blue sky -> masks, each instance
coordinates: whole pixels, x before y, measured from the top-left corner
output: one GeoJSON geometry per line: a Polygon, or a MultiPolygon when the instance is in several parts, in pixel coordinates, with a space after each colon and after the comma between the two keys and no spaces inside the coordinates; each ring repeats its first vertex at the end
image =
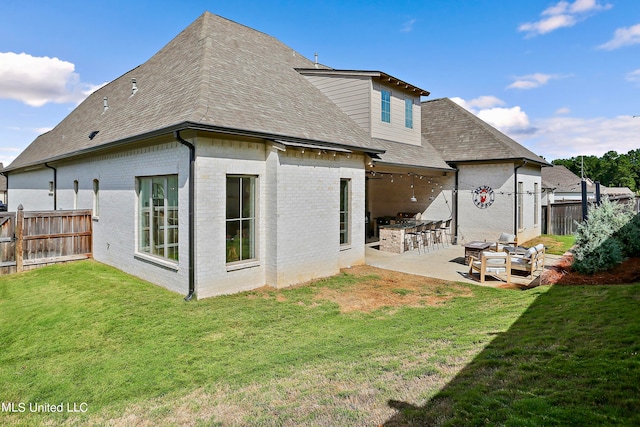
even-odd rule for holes
{"type": "Polygon", "coordinates": [[[547,160],[583,155],[599,155],[613,149],[623,154],[640,145],[640,110],[640,3],[636,0],[580,0],[558,1],[533,0],[327,1],[149,1],[1,0],[0,5],[0,161],[7,165],[39,134],[53,128],[92,91],[146,61],[206,10],[273,36],[312,60],[317,51],[321,63],[339,69],[380,70],[432,92],[428,99],[450,97],[547,160]]]}

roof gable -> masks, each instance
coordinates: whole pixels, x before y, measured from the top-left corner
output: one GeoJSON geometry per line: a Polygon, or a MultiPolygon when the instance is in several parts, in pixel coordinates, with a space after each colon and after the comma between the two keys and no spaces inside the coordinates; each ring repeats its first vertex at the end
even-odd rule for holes
{"type": "Polygon", "coordinates": [[[465,109],[447,98],[438,99],[422,102],[422,135],[441,155],[446,162],[498,161],[505,160],[525,160],[543,165],[549,165],[546,161],[465,109]]]}
{"type": "Polygon", "coordinates": [[[298,138],[368,148],[372,145],[370,137],[333,103],[294,69],[311,67],[313,63],[269,35],[206,12],[147,61],[94,92],[52,130],[40,136],[18,156],[8,169],[14,169],[88,150],[186,122],[284,137],[298,138]],[[137,92],[132,95],[132,78],[136,78],[137,92]],[[108,97],[108,109],[103,109],[103,100],[108,97]],[[94,131],[100,131],[91,140],[88,135],[94,131]]]}

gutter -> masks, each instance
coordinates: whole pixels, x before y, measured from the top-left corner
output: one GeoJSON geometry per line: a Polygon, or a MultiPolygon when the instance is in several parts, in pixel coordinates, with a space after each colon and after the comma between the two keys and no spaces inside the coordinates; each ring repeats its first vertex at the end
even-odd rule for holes
{"type": "Polygon", "coordinates": [[[201,124],[189,121],[185,121],[179,123],[147,132],[122,139],[105,143],[90,147],[40,160],[15,167],[12,167],[12,164],[4,168],[5,171],[13,171],[43,164],[45,162],[52,162],[76,157],[91,154],[105,150],[125,146],[132,143],[163,136],[188,129],[198,131],[210,132],[228,135],[235,135],[266,140],[281,140],[295,142],[315,144],[325,146],[328,151],[334,148],[341,148],[352,151],[367,152],[382,154],[385,150],[369,147],[357,146],[340,143],[310,140],[297,137],[293,137],[256,131],[201,124]]]}
{"type": "Polygon", "coordinates": [[[57,210],[57,170],[56,168],[51,166],[47,163],[44,163],[44,166],[53,170],[53,210],[57,210]]]}
{"type": "Polygon", "coordinates": [[[514,193],[515,197],[514,210],[514,233],[516,236],[516,241],[518,234],[518,213],[519,215],[518,208],[518,169],[528,164],[528,160],[524,159],[522,164],[514,167],[514,193]]]}
{"type": "Polygon", "coordinates": [[[190,156],[189,157],[189,196],[189,252],[189,288],[188,295],[183,299],[186,301],[190,301],[195,294],[195,213],[195,186],[194,173],[196,156],[195,147],[193,144],[183,139],[180,135],[180,130],[174,130],[174,138],[189,149],[190,156]]]}

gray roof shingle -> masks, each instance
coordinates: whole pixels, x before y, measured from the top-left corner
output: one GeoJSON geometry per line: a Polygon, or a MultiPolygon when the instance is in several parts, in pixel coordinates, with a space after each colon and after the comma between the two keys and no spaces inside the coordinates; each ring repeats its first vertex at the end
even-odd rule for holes
{"type": "Polygon", "coordinates": [[[462,107],[447,98],[441,98],[422,102],[422,135],[440,154],[445,161],[453,163],[460,162],[494,161],[522,159],[545,166],[550,165],[543,159],[462,107]]]}
{"type": "Polygon", "coordinates": [[[370,136],[294,68],[311,68],[314,64],[271,36],[221,17],[206,12],[146,62],[94,92],[52,130],[40,136],[16,158],[6,170],[37,164],[118,142],[187,122],[208,126],[357,147],[375,149],[370,136]],[[132,96],[132,78],[136,79],[138,91],[132,96]],[[108,109],[103,111],[103,97],[108,97],[108,109]],[[100,131],[92,140],[87,136],[94,130],[100,131]]]}
{"type": "Polygon", "coordinates": [[[385,165],[427,168],[446,170],[453,170],[442,158],[433,146],[422,137],[422,145],[414,145],[390,141],[374,138],[376,145],[386,151],[382,154],[378,155],[379,160],[375,160],[375,163],[385,165]]]}
{"type": "MultiPolygon", "coordinates": [[[[562,165],[555,165],[552,167],[543,168],[541,173],[542,187],[553,189],[558,192],[581,192],[581,178],[562,165]]],[[[594,191],[595,187],[588,181],[587,182],[588,191],[594,191]]]]}

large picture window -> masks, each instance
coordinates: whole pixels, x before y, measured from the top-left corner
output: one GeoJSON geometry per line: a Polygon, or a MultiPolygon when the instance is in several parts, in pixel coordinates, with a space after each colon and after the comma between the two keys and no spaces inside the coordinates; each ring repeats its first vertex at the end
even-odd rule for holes
{"type": "Polygon", "coordinates": [[[389,91],[382,89],[381,92],[381,119],[383,122],[390,123],[391,103],[391,95],[389,91]]]}
{"type": "Polygon", "coordinates": [[[349,186],[349,179],[341,179],[340,184],[340,244],[342,245],[350,243],[349,230],[349,207],[350,203],[349,186]]]}
{"type": "Polygon", "coordinates": [[[254,176],[247,176],[227,175],[227,182],[226,207],[226,263],[255,259],[256,257],[256,219],[255,215],[256,211],[256,197],[255,193],[256,179],[254,176]]]}
{"type": "Polygon", "coordinates": [[[145,177],[139,178],[139,228],[138,251],[176,261],[178,260],[178,179],[177,175],[145,177]]]}

